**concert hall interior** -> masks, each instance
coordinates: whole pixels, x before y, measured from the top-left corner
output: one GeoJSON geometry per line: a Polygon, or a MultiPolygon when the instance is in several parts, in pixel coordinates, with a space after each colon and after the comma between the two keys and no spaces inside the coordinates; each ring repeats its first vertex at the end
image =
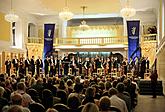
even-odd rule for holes
{"type": "Polygon", "coordinates": [[[35,112],[64,112],[115,112],[165,112],[165,96],[165,33],[165,0],[0,0],[0,111],[5,112],[17,112],[20,108],[22,111],[35,112]]]}

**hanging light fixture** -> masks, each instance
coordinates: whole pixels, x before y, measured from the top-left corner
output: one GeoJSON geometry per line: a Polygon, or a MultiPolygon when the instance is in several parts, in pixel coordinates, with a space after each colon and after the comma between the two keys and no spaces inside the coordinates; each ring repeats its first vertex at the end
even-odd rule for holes
{"type": "Polygon", "coordinates": [[[17,22],[19,18],[19,16],[15,14],[12,6],[13,4],[12,5],[12,0],[11,1],[11,5],[10,9],[11,7],[10,13],[5,15],[5,20],[12,23],[13,22],[17,22]]]}
{"type": "MultiPolygon", "coordinates": [[[[84,31],[89,29],[89,26],[88,26],[86,21],[84,20],[82,20],[80,25],[79,26],[80,29],[84,31]]],[[[83,12],[83,16],[84,18],[85,9],[88,7],[85,6],[80,7],[82,8],[83,12]]]]}
{"type": "Polygon", "coordinates": [[[129,0],[126,0],[125,7],[121,9],[120,14],[121,12],[121,16],[127,19],[128,18],[133,17],[136,13],[136,9],[130,7],[130,3],[129,0]]]}
{"type": "Polygon", "coordinates": [[[59,17],[64,21],[68,21],[68,20],[72,19],[74,14],[73,13],[69,11],[67,0],[65,0],[65,7],[64,7],[62,12],[59,13],[59,17]]]}

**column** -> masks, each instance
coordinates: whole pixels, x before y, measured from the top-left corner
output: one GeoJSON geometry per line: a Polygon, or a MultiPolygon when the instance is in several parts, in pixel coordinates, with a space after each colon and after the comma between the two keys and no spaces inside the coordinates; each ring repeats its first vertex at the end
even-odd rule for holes
{"type": "Polygon", "coordinates": [[[6,73],[5,72],[5,52],[3,50],[2,55],[2,72],[6,73]]]}

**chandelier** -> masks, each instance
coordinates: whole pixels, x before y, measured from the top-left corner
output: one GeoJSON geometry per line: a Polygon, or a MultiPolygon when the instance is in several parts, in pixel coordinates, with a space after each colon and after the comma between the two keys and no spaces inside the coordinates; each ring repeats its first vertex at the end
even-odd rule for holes
{"type": "Polygon", "coordinates": [[[12,6],[12,0],[11,1],[11,9],[10,13],[5,15],[5,20],[12,23],[13,22],[17,22],[19,18],[19,16],[15,14],[13,9],[12,6]]]}
{"type": "MultiPolygon", "coordinates": [[[[89,26],[88,26],[86,21],[84,20],[82,20],[80,25],[79,26],[80,30],[83,30],[84,31],[89,29],[89,26]]],[[[83,15],[84,17],[85,8],[88,8],[85,6],[80,7],[83,9],[83,15]]]]}
{"type": "Polygon", "coordinates": [[[71,12],[70,12],[67,4],[67,0],[65,0],[65,7],[64,7],[62,12],[59,13],[59,17],[64,21],[68,21],[68,20],[72,19],[74,14],[71,12]]]}
{"type": "Polygon", "coordinates": [[[122,17],[127,18],[133,17],[136,13],[136,10],[135,9],[130,7],[129,0],[127,0],[126,3],[125,7],[121,9],[121,11],[120,12],[122,17]]]}

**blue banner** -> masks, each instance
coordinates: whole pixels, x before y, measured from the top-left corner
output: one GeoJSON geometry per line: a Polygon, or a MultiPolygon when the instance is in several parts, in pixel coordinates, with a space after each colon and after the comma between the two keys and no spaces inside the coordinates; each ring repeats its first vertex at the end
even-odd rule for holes
{"type": "Polygon", "coordinates": [[[137,57],[140,59],[141,55],[141,50],[139,44],[139,37],[140,25],[140,21],[136,20],[138,21],[127,21],[127,25],[128,37],[128,59],[129,61],[131,57],[133,60],[137,57]]]}
{"type": "Polygon", "coordinates": [[[44,51],[43,58],[45,59],[48,53],[52,51],[53,49],[53,40],[54,34],[55,24],[44,24],[44,51]]]}

